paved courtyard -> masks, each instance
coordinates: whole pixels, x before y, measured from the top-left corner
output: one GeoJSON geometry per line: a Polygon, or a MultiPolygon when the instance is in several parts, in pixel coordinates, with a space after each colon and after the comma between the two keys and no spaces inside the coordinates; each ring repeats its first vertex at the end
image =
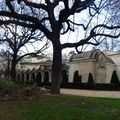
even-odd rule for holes
{"type": "Polygon", "coordinates": [[[61,94],[77,95],[84,96],[98,97],[109,98],[120,98],[120,91],[103,91],[91,90],[87,90],[73,89],[61,89],[60,92],[61,90],[61,94]]]}

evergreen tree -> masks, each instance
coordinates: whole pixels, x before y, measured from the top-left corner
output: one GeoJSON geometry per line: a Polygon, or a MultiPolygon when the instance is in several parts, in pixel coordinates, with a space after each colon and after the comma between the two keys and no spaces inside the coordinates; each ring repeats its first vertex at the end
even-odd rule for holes
{"type": "Polygon", "coordinates": [[[62,73],[62,82],[64,83],[68,83],[68,75],[66,70],[63,70],[62,73]]]}
{"type": "Polygon", "coordinates": [[[119,79],[115,70],[114,70],[112,74],[111,80],[111,84],[116,85],[114,86],[118,86],[120,84],[119,79]]]}
{"type": "Polygon", "coordinates": [[[78,72],[79,71],[76,71],[74,72],[73,83],[77,84],[81,83],[81,77],[78,72]]]}
{"type": "Polygon", "coordinates": [[[94,83],[94,81],[92,73],[89,73],[88,80],[88,84],[93,85],[94,83]]]}

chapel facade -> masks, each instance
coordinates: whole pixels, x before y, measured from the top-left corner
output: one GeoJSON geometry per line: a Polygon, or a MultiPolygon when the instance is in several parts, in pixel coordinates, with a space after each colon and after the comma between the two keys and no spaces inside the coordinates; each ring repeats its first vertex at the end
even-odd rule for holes
{"type": "MultiPolygon", "coordinates": [[[[73,78],[76,70],[81,77],[81,83],[87,83],[89,74],[92,74],[94,81],[94,83],[110,83],[113,72],[113,71],[117,71],[116,72],[120,81],[120,52],[103,52],[98,49],[92,49],[94,50],[84,52],[79,54],[73,54],[69,60],[70,61],[64,60],[63,59],[62,70],[62,78],[61,82],[66,83],[73,83],[73,78]]],[[[28,57],[25,61],[25,59],[21,62],[19,64],[17,68],[17,76],[16,74],[17,80],[22,81],[27,83],[31,83],[35,82],[40,83],[51,83],[52,67],[52,61],[51,59],[47,59],[45,58],[41,60],[42,59],[34,58],[30,58],[28,57]]],[[[2,71],[1,74],[3,73],[2,71]]]]}
{"type": "MultiPolygon", "coordinates": [[[[93,75],[94,83],[110,83],[111,78],[113,71],[116,71],[119,76],[120,74],[120,66],[119,62],[115,62],[118,61],[120,61],[120,54],[115,56],[113,55],[114,56],[110,55],[107,55],[103,52],[98,49],[93,49],[93,50],[85,52],[79,54],[75,54],[70,58],[69,67],[69,82],[73,83],[73,77],[75,72],[78,71],[78,72],[81,77],[81,82],[83,83],[87,83],[88,81],[88,77],[90,73],[93,75]]],[[[119,78],[120,80],[120,75],[119,78]]]]}

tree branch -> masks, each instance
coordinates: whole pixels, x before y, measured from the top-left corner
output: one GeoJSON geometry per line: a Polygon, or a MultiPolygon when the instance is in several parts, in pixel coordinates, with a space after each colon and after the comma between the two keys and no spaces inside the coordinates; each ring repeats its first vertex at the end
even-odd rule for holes
{"type": "Polygon", "coordinates": [[[110,30],[111,30],[115,29],[120,28],[120,26],[112,26],[112,27],[104,25],[98,25],[94,27],[91,31],[89,36],[85,39],[83,39],[75,43],[68,43],[62,44],[62,49],[69,47],[69,48],[74,47],[83,46],[81,45],[88,44],[97,45],[100,43],[98,42],[99,43],[95,42],[97,43],[90,42],[88,41],[94,37],[101,36],[113,38],[117,38],[120,37],[120,33],[116,34],[118,35],[113,35],[102,33],[95,33],[94,30],[99,27],[104,27],[110,30]]]}
{"type": "Polygon", "coordinates": [[[14,11],[14,9],[11,3],[11,1],[14,1],[12,0],[6,0],[6,4],[11,12],[13,13],[14,11]]]}
{"type": "Polygon", "coordinates": [[[36,55],[43,52],[44,50],[48,48],[49,41],[47,41],[43,46],[43,47],[35,52],[27,53],[21,56],[16,60],[19,61],[26,56],[32,55],[30,56],[35,55],[36,55]]]}
{"type": "Polygon", "coordinates": [[[47,37],[48,38],[50,39],[51,37],[51,32],[40,22],[41,21],[36,18],[32,16],[27,16],[29,15],[23,14],[13,13],[5,11],[0,11],[0,16],[12,17],[16,19],[20,19],[22,22],[15,21],[13,20],[11,21],[9,20],[5,22],[5,21],[0,20],[0,25],[5,24],[7,24],[7,22],[10,23],[10,22],[14,24],[17,24],[18,26],[18,24],[25,27],[31,28],[29,27],[33,28],[37,29],[36,28],[42,31],[47,37]],[[32,22],[30,25],[30,27],[29,26],[29,24],[25,24],[27,23],[23,21],[27,21],[32,22]]]}
{"type": "Polygon", "coordinates": [[[30,7],[46,10],[44,11],[48,11],[48,7],[44,4],[39,3],[41,4],[39,4],[31,2],[27,0],[17,0],[19,5],[21,1],[25,3],[28,7],[30,7]]]}
{"type": "Polygon", "coordinates": [[[4,25],[5,23],[5,25],[12,24],[21,25],[19,26],[26,27],[36,29],[38,29],[37,25],[36,27],[35,24],[28,24],[24,22],[22,22],[15,20],[0,20],[0,25],[4,25]]]}

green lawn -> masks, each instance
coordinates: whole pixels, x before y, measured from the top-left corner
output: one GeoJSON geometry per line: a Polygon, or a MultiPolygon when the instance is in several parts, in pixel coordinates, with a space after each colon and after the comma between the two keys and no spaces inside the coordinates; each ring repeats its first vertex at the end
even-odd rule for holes
{"type": "Polygon", "coordinates": [[[33,100],[5,101],[0,101],[0,120],[120,120],[120,99],[109,99],[97,98],[85,97],[73,96],[63,95],[49,96],[51,95],[43,97],[42,97],[37,100],[33,100]]]}

